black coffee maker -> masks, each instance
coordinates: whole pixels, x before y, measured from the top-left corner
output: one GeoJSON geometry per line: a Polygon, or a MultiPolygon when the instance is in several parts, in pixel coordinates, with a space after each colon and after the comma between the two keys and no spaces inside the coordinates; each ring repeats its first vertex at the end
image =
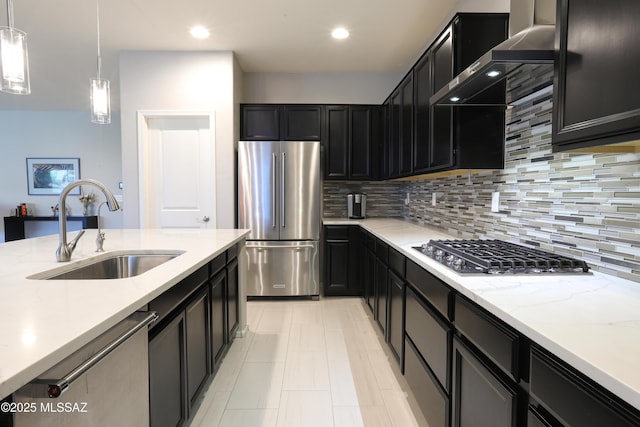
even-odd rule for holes
{"type": "Polygon", "coordinates": [[[353,219],[361,219],[365,218],[366,212],[366,194],[358,193],[352,193],[347,195],[347,202],[348,218],[353,219]]]}

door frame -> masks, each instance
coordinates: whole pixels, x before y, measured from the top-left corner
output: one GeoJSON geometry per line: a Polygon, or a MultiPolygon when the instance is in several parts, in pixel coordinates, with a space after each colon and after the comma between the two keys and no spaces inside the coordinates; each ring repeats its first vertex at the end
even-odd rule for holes
{"type": "MultiPolygon", "coordinates": [[[[214,154],[213,165],[215,178],[215,112],[211,110],[137,110],[136,114],[137,130],[138,162],[138,182],[139,186],[138,191],[139,217],[140,228],[147,228],[150,221],[150,211],[147,205],[147,200],[145,196],[149,190],[149,182],[148,175],[150,170],[148,153],[150,149],[149,132],[149,119],[172,118],[203,118],[208,119],[210,135],[211,135],[212,153],[214,154]]],[[[212,188],[214,200],[216,200],[216,187],[214,182],[212,188]]]]}

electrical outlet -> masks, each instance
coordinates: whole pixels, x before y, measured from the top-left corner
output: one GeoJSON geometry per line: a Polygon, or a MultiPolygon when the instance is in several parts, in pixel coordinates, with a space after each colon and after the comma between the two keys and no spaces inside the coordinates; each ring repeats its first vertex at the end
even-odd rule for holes
{"type": "Polygon", "coordinates": [[[436,193],[432,193],[432,198],[431,202],[432,206],[436,206],[436,202],[437,196],[436,198],[436,193]]]}
{"type": "Polygon", "coordinates": [[[492,194],[491,207],[491,212],[499,212],[500,198],[500,193],[498,192],[493,192],[492,194]]]}

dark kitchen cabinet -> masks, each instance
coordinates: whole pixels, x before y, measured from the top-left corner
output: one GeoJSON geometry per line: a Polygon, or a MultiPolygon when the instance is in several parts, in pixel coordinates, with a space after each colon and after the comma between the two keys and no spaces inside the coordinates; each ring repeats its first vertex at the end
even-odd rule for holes
{"type": "Polygon", "coordinates": [[[389,329],[388,334],[390,347],[398,362],[402,371],[403,360],[404,328],[404,280],[389,269],[388,275],[389,281],[388,290],[389,288],[389,303],[388,307],[389,329]]]}
{"type": "Polygon", "coordinates": [[[453,328],[447,316],[450,311],[452,290],[446,285],[411,261],[407,260],[407,281],[405,303],[405,355],[404,375],[426,419],[431,426],[450,426],[451,359],[453,328]]]}
{"type": "Polygon", "coordinates": [[[413,69],[414,95],[414,124],[413,147],[413,160],[412,171],[417,174],[427,172],[431,165],[430,144],[431,139],[430,98],[433,93],[432,86],[432,74],[431,51],[427,51],[423,55],[413,69]]]}
{"type": "Polygon", "coordinates": [[[375,288],[374,320],[376,320],[382,331],[386,341],[388,338],[387,332],[388,330],[387,316],[388,310],[388,288],[389,284],[388,279],[388,245],[376,238],[375,278],[374,276],[375,288]]]}
{"type": "Polygon", "coordinates": [[[390,96],[388,102],[388,124],[389,128],[388,137],[387,152],[388,174],[387,178],[395,178],[411,174],[412,165],[413,133],[413,75],[409,72],[396,89],[390,96]]]}
{"type": "Polygon", "coordinates": [[[359,226],[339,226],[329,225],[324,227],[324,296],[361,296],[362,292],[359,277],[360,268],[359,267],[359,226]]]}
{"type": "Polygon", "coordinates": [[[637,23],[640,12],[640,2],[633,0],[616,0],[604,2],[589,1],[559,0],[557,4],[557,18],[555,50],[558,54],[554,66],[554,77],[552,141],[554,151],[561,151],[598,146],[640,139],[640,82],[637,75],[637,66],[640,62],[640,28],[637,23]]]}
{"type": "Polygon", "coordinates": [[[217,371],[219,362],[224,353],[226,341],[226,336],[225,332],[226,328],[225,290],[227,286],[227,277],[226,270],[223,269],[212,278],[210,282],[211,304],[212,319],[211,326],[212,362],[215,370],[217,371]]]}
{"type": "Polygon", "coordinates": [[[239,325],[239,311],[238,313],[239,300],[238,263],[237,259],[232,259],[227,266],[227,318],[226,320],[227,328],[226,332],[227,340],[230,343],[235,335],[239,325]]]}
{"type": "Polygon", "coordinates": [[[378,155],[382,138],[382,107],[371,105],[345,105],[343,106],[326,106],[326,126],[324,146],[325,150],[325,179],[358,180],[368,180],[378,178],[378,155]]]}
{"type": "Polygon", "coordinates": [[[149,310],[158,312],[158,319],[149,329],[149,358],[150,410],[151,426],[179,426],[188,422],[200,400],[205,385],[219,365],[238,326],[238,283],[237,246],[233,246],[148,303],[149,310]]]}
{"type": "Polygon", "coordinates": [[[183,312],[176,317],[157,334],[150,338],[149,345],[149,377],[150,407],[150,426],[155,427],[172,427],[181,426],[188,418],[185,348],[185,317],[183,312]]]}
{"type": "Polygon", "coordinates": [[[386,173],[385,178],[395,178],[400,176],[400,171],[402,147],[402,137],[401,133],[402,127],[401,117],[402,107],[402,92],[399,87],[391,94],[387,103],[388,107],[387,117],[388,123],[388,129],[387,136],[388,140],[386,146],[386,173]]]}
{"type": "Polygon", "coordinates": [[[277,105],[263,104],[265,105],[241,105],[240,110],[240,140],[280,140],[280,123],[281,107],[277,105]]]}
{"type": "Polygon", "coordinates": [[[490,314],[462,296],[455,295],[454,325],[458,332],[454,339],[452,365],[452,426],[485,426],[490,427],[511,426],[515,427],[523,424],[526,415],[520,409],[520,403],[525,401],[518,386],[521,376],[521,350],[526,345],[517,332],[490,314]]]}
{"type": "Polygon", "coordinates": [[[404,362],[404,312],[405,308],[404,304],[405,298],[405,256],[390,246],[388,250],[388,297],[389,299],[387,316],[388,320],[388,339],[389,345],[402,371],[404,362]]]}
{"type": "Polygon", "coordinates": [[[519,381],[521,374],[520,360],[522,343],[521,338],[517,332],[460,295],[455,296],[455,328],[478,348],[489,359],[515,382],[519,381]]]}
{"type": "Polygon", "coordinates": [[[319,105],[295,104],[284,105],[274,104],[241,104],[240,109],[240,140],[287,140],[292,141],[301,140],[321,140],[322,132],[323,107],[319,105]]]}
{"type": "Polygon", "coordinates": [[[437,381],[413,344],[408,338],[405,338],[405,355],[404,376],[422,412],[430,427],[450,427],[449,402],[449,396],[438,385],[437,381]]]}
{"type": "Polygon", "coordinates": [[[326,108],[326,141],[324,145],[325,149],[325,160],[324,175],[325,179],[347,179],[349,176],[349,125],[349,114],[347,106],[330,106],[326,108]]]}
{"type": "MultiPolygon", "coordinates": [[[[453,166],[453,142],[452,138],[453,120],[453,107],[447,106],[433,106],[430,110],[431,134],[430,143],[429,170],[443,168],[453,166]]],[[[451,81],[454,76],[453,51],[452,47],[453,43],[453,25],[450,25],[438,38],[431,49],[432,63],[433,92],[434,93],[451,81]]]]}
{"type": "Polygon", "coordinates": [[[409,175],[412,171],[413,157],[412,159],[413,139],[413,105],[414,99],[413,74],[409,73],[402,81],[399,87],[401,94],[400,129],[400,159],[399,172],[400,176],[404,176],[409,175]]]}
{"type": "Polygon", "coordinates": [[[531,398],[529,412],[529,419],[534,418],[542,425],[559,425],[589,427],[611,426],[622,427],[640,426],[640,416],[637,409],[633,408],[578,372],[567,364],[559,360],[544,350],[536,346],[532,346],[530,361],[530,390],[531,398]]]}
{"type": "Polygon", "coordinates": [[[210,317],[209,291],[208,287],[204,287],[185,308],[185,323],[187,371],[187,388],[190,407],[193,407],[211,371],[209,337],[210,317]]]}
{"type": "MultiPolygon", "coordinates": [[[[462,13],[457,15],[422,56],[385,102],[387,127],[385,156],[387,171],[381,175],[385,178],[395,178],[412,175],[461,169],[500,169],[504,167],[505,107],[487,106],[455,107],[429,104],[430,96],[446,85],[457,75],[492,47],[505,40],[508,34],[508,14],[484,14],[462,13]]],[[[506,87],[503,81],[490,89],[486,99],[495,104],[504,104],[506,87]]]]}
{"type": "Polygon", "coordinates": [[[488,364],[458,337],[454,337],[453,350],[452,426],[459,427],[515,427],[523,424],[518,422],[518,413],[519,397],[517,388],[506,381],[488,364]]]}
{"type": "Polygon", "coordinates": [[[377,179],[379,173],[378,168],[380,147],[383,138],[382,115],[382,107],[378,105],[350,106],[350,171],[350,178],[360,180],[377,179]]]}
{"type": "MultiPolygon", "coordinates": [[[[485,106],[457,107],[434,105],[430,111],[431,132],[429,169],[433,171],[449,169],[500,169],[504,167],[505,107],[485,106]]],[[[469,14],[463,13],[456,16],[431,47],[433,94],[450,82],[453,78],[490,49],[508,37],[508,14],[469,14]]],[[[487,97],[497,103],[504,103],[506,86],[504,82],[492,87],[487,97]]]]}
{"type": "Polygon", "coordinates": [[[209,309],[207,280],[209,268],[205,265],[149,303],[149,310],[157,312],[159,317],[149,330],[149,356],[150,408],[151,426],[181,426],[189,416],[192,406],[198,398],[204,384],[210,373],[209,354],[209,309]]]}
{"type": "Polygon", "coordinates": [[[376,296],[375,281],[375,258],[375,237],[365,230],[360,229],[360,250],[361,255],[360,259],[361,285],[363,289],[365,300],[372,314],[374,313],[376,296]]]}

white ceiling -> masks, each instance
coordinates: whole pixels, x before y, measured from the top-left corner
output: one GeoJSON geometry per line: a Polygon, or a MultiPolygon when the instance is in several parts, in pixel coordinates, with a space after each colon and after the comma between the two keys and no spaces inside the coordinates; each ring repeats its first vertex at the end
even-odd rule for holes
{"type": "MultiPolygon", "coordinates": [[[[243,71],[250,72],[404,72],[409,69],[421,51],[452,13],[456,0],[137,0],[100,0],[100,27],[104,77],[112,82],[112,103],[118,104],[118,52],[128,50],[234,50],[243,71]],[[207,40],[196,40],[189,35],[189,26],[200,24],[210,29],[211,35],[207,40]],[[336,26],[345,26],[351,33],[351,37],[342,41],[332,40],[329,32],[336,26]]],[[[96,75],[96,0],[14,0],[14,26],[28,33],[28,40],[32,95],[22,96],[0,93],[0,109],[84,110],[88,108],[89,79],[96,75]]],[[[0,26],[6,25],[6,6],[3,0],[0,12],[0,26]]]]}

